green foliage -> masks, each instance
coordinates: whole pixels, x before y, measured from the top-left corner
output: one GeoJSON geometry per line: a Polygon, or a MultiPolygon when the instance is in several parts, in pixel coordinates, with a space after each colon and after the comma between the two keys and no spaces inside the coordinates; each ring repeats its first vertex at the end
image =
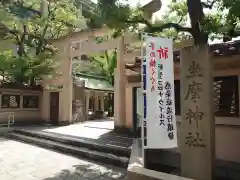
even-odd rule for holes
{"type": "MultiPolygon", "coordinates": [[[[134,31],[138,29],[139,25],[136,23],[127,22],[132,19],[137,20],[138,16],[142,16],[142,12],[137,8],[131,8],[128,3],[124,2],[125,1],[113,0],[108,0],[110,1],[102,0],[98,0],[97,8],[95,10],[94,16],[90,17],[90,21],[95,23],[94,25],[96,26],[96,22],[97,22],[98,26],[97,27],[99,27],[104,24],[111,28],[115,30],[113,37],[119,36],[122,32],[126,30],[130,31],[134,31]]],[[[91,26],[93,25],[91,23],[90,23],[91,26]]]]}
{"type": "Polygon", "coordinates": [[[74,4],[74,0],[60,0],[62,1],[55,0],[51,1],[47,1],[45,5],[46,9],[45,11],[41,11],[42,1],[38,0],[21,1],[21,3],[16,3],[20,1],[12,0],[9,4],[2,5],[0,11],[5,16],[1,16],[1,23],[7,27],[8,29],[18,31],[24,33],[23,25],[26,25],[27,27],[28,34],[33,34],[37,36],[44,36],[44,38],[56,38],[60,36],[66,35],[70,31],[76,30],[77,28],[81,28],[84,22],[83,19],[79,19],[78,15],[78,11],[74,4]]]}
{"type": "Polygon", "coordinates": [[[9,2],[4,4],[2,3],[0,7],[0,14],[1,26],[5,28],[6,34],[6,38],[10,39],[14,39],[17,46],[19,46],[19,50],[18,55],[22,55],[29,52],[26,51],[30,48],[28,47],[35,48],[35,53],[36,55],[42,52],[49,51],[55,51],[49,45],[48,40],[58,38],[61,36],[67,35],[69,32],[79,30],[84,24],[84,20],[78,18],[78,12],[75,6],[73,0],[60,0],[46,1],[33,0],[25,1],[9,0],[9,2]],[[45,11],[41,10],[41,6],[45,6],[45,11]]]}
{"type": "Polygon", "coordinates": [[[0,2],[0,26],[4,29],[6,39],[12,39],[18,50],[16,56],[4,51],[1,55],[0,66],[4,71],[8,73],[12,81],[20,83],[29,83],[34,84],[36,79],[48,74],[53,71],[55,66],[53,60],[54,56],[57,52],[55,47],[53,47],[49,41],[51,39],[55,39],[68,34],[74,31],[78,31],[86,27],[85,24],[85,20],[83,17],[79,17],[79,13],[74,0],[27,0],[22,1],[18,0],[5,0],[0,2]]]}
{"type": "Polygon", "coordinates": [[[51,73],[53,73],[52,72],[56,66],[56,64],[52,61],[51,56],[49,56],[45,54],[40,54],[37,56],[14,56],[12,52],[13,51],[5,51],[1,53],[0,54],[0,64],[1,70],[8,80],[8,81],[20,84],[27,84],[32,81],[37,79],[42,78],[43,75],[47,75],[51,73]]]}
{"type": "Polygon", "coordinates": [[[240,35],[239,30],[240,32],[240,10],[239,12],[240,6],[240,1],[236,0],[223,0],[219,3],[220,5],[218,6],[218,10],[227,12],[226,13],[225,18],[226,20],[224,25],[225,35],[227,32],[227,35],[231,37],[235,37],[240,35]]]}
{"type": "MultiPolygon", "coordinates": [[[[161,36],[173,37],[175,40],[179,40],[186,39],[190,37],[190,33],[193,34],[188,24],[189,20],[189,8],[187,5],[187,0],[172,1],[169,6],[168,10],[164,13],[162,17],[153,24],[145,19],[143,13],[142,9],[137,6],[136,8],[130,8],[128,5],[117,0],[106,1],[104,0],[100,0],[98,4],[98,11],[103,16],[102,21],[110,27],[116,29],[117,32],[122,32],[127,29],[129,30],[130,27],[136,31],[144,31],[154,33],[161,36]],[[139,25],[144,24],[145,28],[139,25]]],[[[232,37],[239,36],[240,34],[239,28],[240,24],[239,17],[240,19],[240,1],[232,0],[203,0],[202,3],[203,7],[199,7],[204,9],[204,21],[200,25],[201,32],[208,35],[211,39],[222,37],[226,35],[232,37]],[[203,6],[205,2],[206,6],[203,6]]],[[[194,0],[190,1],[194,3],[194,0]]]]}
{"type": "Polygon", "coordinates": [[[111,0],[106,3],[106,1],[104,0],[99,0],[98,2],[98,6],[100,14],[100,15],[103,19],[104,20],[106,25],[107,25],[111,28],[117,28],[115,27],[122,28],[126,28],[127,26],[127,24],[123,21],[126,20],[132,14],[130,6],[127,4],[120,3],[119,1],[115,0],[111,0]],[[105,9],[104,10],[104,11],[101,10],[105,9]]]}
{"type": "Polygon", "coordinates": [[[111,51],[105,51],[103,55],[98,55],[89,57],[93,66],[92,69],[93,72],[95,72],[95,74],[105,77],[109,82],[110,84],[114,85],[114,71],[116,67],[117,63],[117,51],[115,50],[111,51]]]}
{"type": "Polygon", "coordinates": [[[220,9],[222,6],[223,11],[224,9],[228,9],[228,13],[227,16],[228,20],[233,21],[239,21],[240,15],[240,10],[239,12],[240,6],[240,1],[236,0],[222,0],[222,5],[221,3],[220,9]]]}
{"type": "Polygon", "coordinates": [[[171,12],[175,12],[177,16],[181,16],[179,17],[186,16],[188,13],[187,2],[185,1],[179,1],[177,2],[173,2],[169,5],[170,11],[171,12]]]}

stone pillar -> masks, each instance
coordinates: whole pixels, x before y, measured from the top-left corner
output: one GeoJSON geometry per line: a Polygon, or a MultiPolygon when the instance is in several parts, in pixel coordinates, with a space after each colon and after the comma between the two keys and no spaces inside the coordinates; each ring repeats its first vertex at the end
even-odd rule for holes
{"type": "Polygon", "coordinates": [[[98,101],[99,103],[98,98],[98,93],[96,92],[94,92],[94,112],[96,112],[99,108],[99,104],[98,101]]]}
{"type": "Polygon", "coordinates": [[[49,91],[48,91],[45,89],[43,89],[41,105],[41,116],[42,120],[44,120],[47,124],[50,120],[50,95],[49,91]]]}
{"type": "Polygon", "coordinates": [[[19,104],[20,102],[19,107],[21,110],[23,107],[23,94],[21,94],[20,97],[20,101],[19,104]]]}
{"type": "Polygon", "coordinates": [[[126,81],[125,72],[124,53],[125,48],[124,41],[124,37],[122,36],[120,41],[118,45],[117,63],[117,67],[115,70],[115,77],[114,83],[115,81],[114,88],[114,122],[115,130],[123,128],[125,128],[126,111],[125,107],[126,109],[125,103],[126,105],[125,94],[125,85],[126,81]]]}
{"type": "Polygon", "coordinates": [[[103,91],[100,96],[101,106],[100,108],[103,112],[104,110],[104,97],[105,93],[103,91]]]}
{"type": "Polygon", "coordinates": [[[85,120],[87,121],[88,120],[88,116],[89,104],[90,92],[89,91],[85,91],[85,100],[86,98],[85,103],[85,120]]]}
{"type": "Polygon", "coordinates": [[[180,136],[179,142],[181,157],[181,168],[182,176],[199,180],[212,180],[215,156],[215,125],[214,114],[213,91],[212,61],[210,60],[207,46],[193,47],[188,47],[181,50],[181,103],[181,115],[180,136]]]}
{"type": "Polygon", "coordinates": [[[62,58],[63,74],[64,81],[62,95],[63,108],[61,109],[63,112],[63,116],[59,123],[64,125],[67,124],[71,124],[72,122],[72,111],[73,89],[72,70],[72,59],[70,58],[69,51],[69,44],[66,43],[66,45],[64,45],[64,51],[62,56],[60,57],[62,58]]]}

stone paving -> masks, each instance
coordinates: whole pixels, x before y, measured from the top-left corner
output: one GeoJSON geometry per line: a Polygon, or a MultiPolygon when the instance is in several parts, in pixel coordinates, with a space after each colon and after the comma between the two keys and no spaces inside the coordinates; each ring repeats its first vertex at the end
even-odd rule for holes
{"type": "Polygon", "coordinates": [[[111,166],[98,164],[81,159],[42,148],[35,146],[16,141],[0,138],[0,180],[124,180],[126,172],[127,170],[111,166]]]}
{"type": "Polygon", "coordinates": [[[37,132],[55,134],[62,136],[74,138],[79,139],[77,138],[94,141],[99,143],[103,143],[106,142],[114,146],[130,147],[132,144],[132,138],[125,135],[120,135],[115,133],[114,130],[114,121],[111,119],[97,119],[99,120],[94,120],[88,121],[81,123],[77,123],[66,126],[37,126],[33,126],[15,127],[15,129],[22,129],[30,131],[37,132]]]}

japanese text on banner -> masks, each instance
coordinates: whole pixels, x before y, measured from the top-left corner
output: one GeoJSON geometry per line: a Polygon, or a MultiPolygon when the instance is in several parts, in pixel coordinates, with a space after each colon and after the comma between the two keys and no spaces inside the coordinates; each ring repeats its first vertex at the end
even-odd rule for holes
{"type": "Polygon", "coordinates": [[[146,41],[146,52],[147,78],[146,78],[148,82],[146,87],[147,109],[147,114],[146,118],[147,124],[147,136],[148,148],[172,148],[177,146],[177,140],[175,111],[174,94],[174,76],[173,65],[172,40],[163,38],[147,36],[146,41]]]}

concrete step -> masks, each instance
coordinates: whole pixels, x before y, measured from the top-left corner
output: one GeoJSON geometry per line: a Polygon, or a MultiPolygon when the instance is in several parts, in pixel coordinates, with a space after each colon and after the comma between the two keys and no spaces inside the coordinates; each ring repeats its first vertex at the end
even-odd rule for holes
{"type": "Polygon", "coordinates": [[[115,155],[129,158],[130,157],[131,149],[130,147],[116,146],[110,144],[110,143],[102,141],[101,143],[93,140],[88,140],[79,138],[75,138],[63,135],[50,133],[46,132],[32,131],[20,129],[15,129],[14,132],[20,134],[32,137],[49,140],[56,142],[62,143],[68,145],[70,145],[78,147],[82,147],[93,150],[106,153],[110,153],[115,155]]]}
{"type": "Polygon", "coordinates": [[[126,168],[128,165],[129,158],[125,157],[117,156],[111,153],[107,153],[96,151],[86,148],[82,147],[78,147],[57,142],[51,140],[43,139],[35,137],[32,137],[14,132],[8,134],[8,137],[12,139],[17,140],[36,145],[46,148],[55,150],[64,153],[70,154],[79,157],[85,158],[89,160],[97,161],[99,162],[113,165],[126,168]]]}
{"type": "Polygon", "coordinates": [[[5,135],[13,130],[12,128],[8,128],[7,125],[0,125],[0,136],[5,136],[5,135]]]}

